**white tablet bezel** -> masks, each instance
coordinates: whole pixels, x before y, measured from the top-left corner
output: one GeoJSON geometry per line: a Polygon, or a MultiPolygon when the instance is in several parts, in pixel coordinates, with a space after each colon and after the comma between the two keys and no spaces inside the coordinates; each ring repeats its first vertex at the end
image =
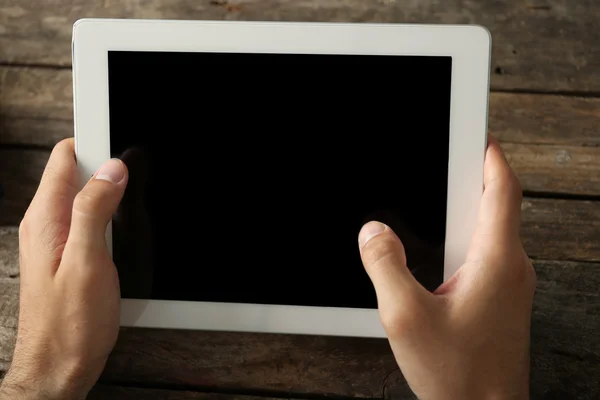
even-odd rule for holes
{"type": "MultiPolygon", "coordinates": [[[[82,19],[73,25],[73,81],[76,154],[82,186],[100,165],[110,157],[109,130],[108,72],[108,50],[201,52],[239,52],[379,54],[452,56],[451,108],[448,192],[444,279],[448,279],[463,262],[476,224],[478,206],[483,188],[483,166],[487,135],[487,125],[491,36],[485,28],[473,25],[445,25],[266,22],[144,20],[82,19]]],[[[376,310],[363,309],[220,303],[122,299],[121,325],[126,326],[347,336],[386,337],[376,310]]],[[[112,242],[110,224],[107,234],[109,249],[112,242]]],[[[427,132],[413,132],[421,136],[427,132]]]]}

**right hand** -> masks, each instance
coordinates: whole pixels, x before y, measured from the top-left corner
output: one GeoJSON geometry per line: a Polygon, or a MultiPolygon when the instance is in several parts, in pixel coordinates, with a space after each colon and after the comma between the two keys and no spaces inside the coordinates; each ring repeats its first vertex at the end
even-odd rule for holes
{"type": "Polygon", "coordinates": [[[414,393],[421,400],[478,399],[529,399],[530,339],[530,324],[536,280],[534,269],[524,250],[519,236],[522,190],[498,143],[492,139],[487,148],[484,172],[484,191],[479,212],[478,224],[465,262],[453,277],[432,293],[424,289],[415,279],[408,268],[403,245],[394,232],[387,226],[375,221],[365,224],[359,235],[359,246],[364,266],[374,285],[381,319],[400,369],[414,393]]]}

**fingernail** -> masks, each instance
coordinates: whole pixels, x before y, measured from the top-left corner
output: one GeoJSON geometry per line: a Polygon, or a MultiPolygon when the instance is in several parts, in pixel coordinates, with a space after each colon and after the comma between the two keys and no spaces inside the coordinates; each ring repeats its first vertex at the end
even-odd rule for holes
{"type": "Polygon", "coordinates": [[[382,223],[375,221],[371,221],[364,225],[360,231],[358,239],[360,248],[364,247],[367,242],[376,236],[380,234],[386,230],[386,225],[382,223]]]}
{"type": "Polygon", "coordinates": [[[95,179],[108,181],[114,184],[118,183],[123,179],[125,172],[122,161],[115,159],[110,159],[103,164],[99,169],[96,175],[95,179]]]}

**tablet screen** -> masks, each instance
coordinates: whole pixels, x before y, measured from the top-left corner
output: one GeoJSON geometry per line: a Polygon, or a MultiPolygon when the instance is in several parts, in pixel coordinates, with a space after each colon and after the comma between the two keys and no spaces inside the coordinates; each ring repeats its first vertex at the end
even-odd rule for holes
{"type": "Polygon", "coordinates": [[[109,73],[110,144],[112,156],[122,158],[130,169],[130,182],[113,223],[113,256],[120,276],[122,297],[150,299],[363,308],[377,308],[375,292],[361,262],[356,239],[361,226],[372,218],[392,226],[405,245],[409,268],[426,288],[433,291],[443,280],[449,141],[451,58],[415,56],[132,52],[109,51],[109,73]]]}

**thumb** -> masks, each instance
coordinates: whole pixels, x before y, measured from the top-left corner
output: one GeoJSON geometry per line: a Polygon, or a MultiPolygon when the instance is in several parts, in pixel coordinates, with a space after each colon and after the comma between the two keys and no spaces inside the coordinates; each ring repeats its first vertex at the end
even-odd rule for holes
{"type": "Polygon", "coordinates": [[[128,179],[128,173],[127,168],[123,162],[117,159],[110,159],[102,165],[82,190],[76,195],[73,205],[72,218],[68,242],[76,241],[79,245],[89,250],[100,249],[106,249],[106,242],[105,237],[107,226],[116,210],[123,196],[128,179]]]}
{"type": "Polygon", "coordinates": [[[407,267],[404,246],[398,237],[388,225],[375,221],[371,221],[363,226],[359,234],[359,245],[361,258],[366,271],[374,286],[382,319],[386,320],[388,316],[395,318],[420,303],[425,295],[426,291],[418,282],[407,267]]]}

